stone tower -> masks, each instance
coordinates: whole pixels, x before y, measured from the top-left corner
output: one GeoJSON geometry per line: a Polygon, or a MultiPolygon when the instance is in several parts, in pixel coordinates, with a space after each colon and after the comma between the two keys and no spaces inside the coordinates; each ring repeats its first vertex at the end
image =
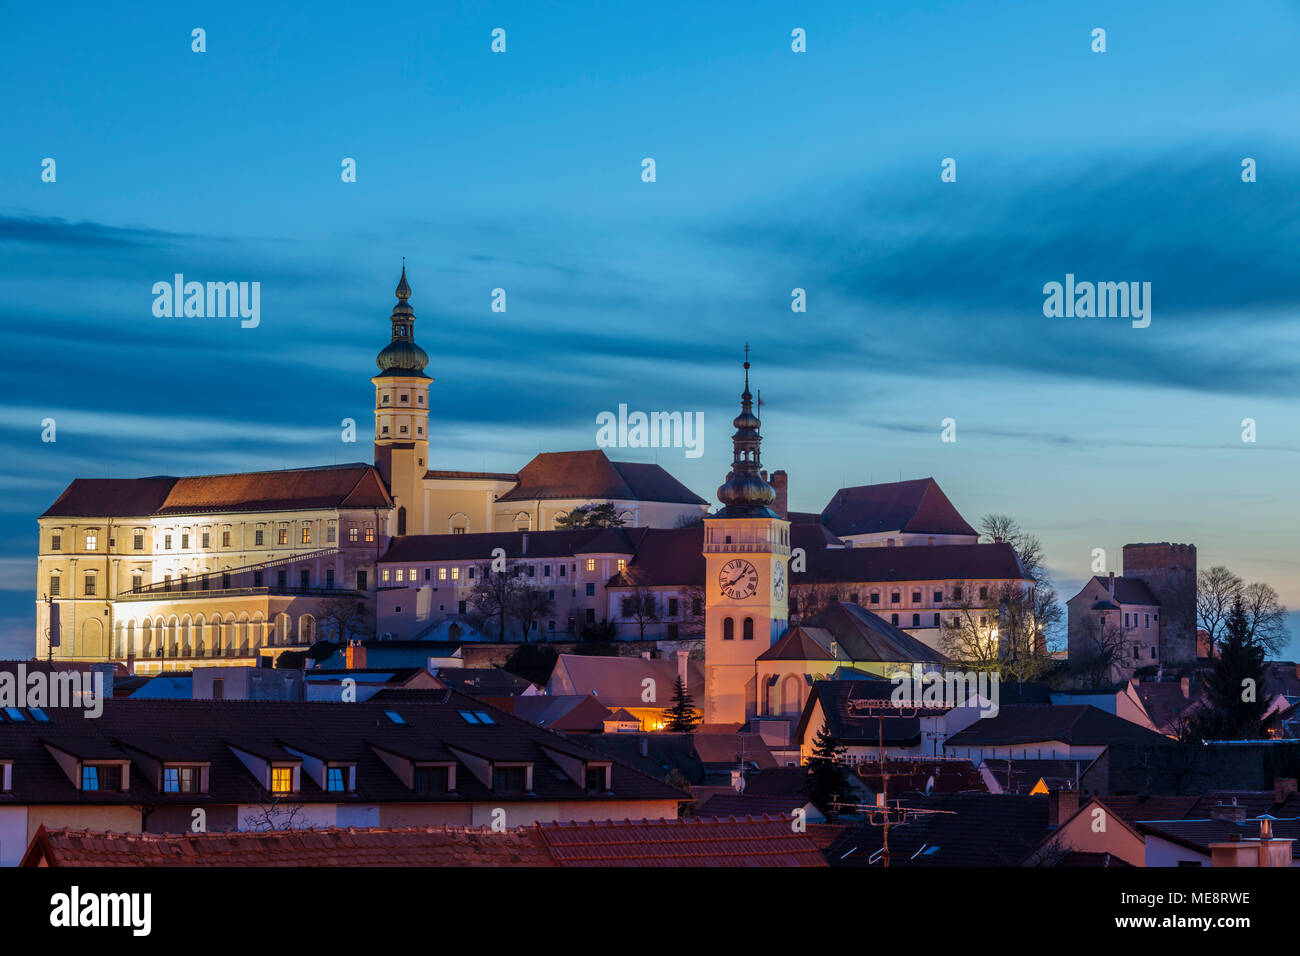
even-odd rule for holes
{"type": "Polygon", "coordinates": [[[1197,585],[1197,554],[1195,545],[1163,543],[1126,544],[1123,549],[1123,576],[1142,579],[1160,602],[1159,659],[1162,666],[1195,663],[1197,622],[1196,607],[1197,585]]]}
{"type": "Polygon", "coordinates": [[[756,714],[759,691],[754,685],[754,659],[785,633],[788,625],[788,600],[789,524],[771,508],[777,494],[761,474],[759,420],[754,413],[746,360],[741,412],[734,421],[734,458],[730,475],[717,492],[722,508],[704,519],[704,555],[706,559],[705,666],[704,722],[709,723],[743,723],[756,714]]]}
{"type": "Polygon", "coordinates": [[[371,380],[375,387],[375,416],[374,459],[376,467],[387,484],[395,505],[390,534],[426,533],[422,484],[428,461],[428,387],[432,380],[423,372],[429,357],[414,341],[415,314],[409,303],[411,293],[404,266],[396,291],[397,301],[391,316],[391,341],[375,358],[380,371],[371,380]]]}

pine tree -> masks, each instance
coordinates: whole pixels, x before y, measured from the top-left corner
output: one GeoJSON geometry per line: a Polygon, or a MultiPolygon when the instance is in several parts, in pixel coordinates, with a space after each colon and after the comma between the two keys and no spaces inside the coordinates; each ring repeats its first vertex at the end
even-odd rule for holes
{"type": "Polygon", "coordinates": [[[849,771],[844,762],[844,748],[838,745],[828,725],[823,723],[814,738],[812,753],[806,763],[808,775],[800,789],[821,810],[831,816],[830,805],[835,796],[847,796],[849,771]]]}
{"type": "Polygon", "coordinates": [[[1249,620],[1239,597],[1233,604],[1225,624],[1225,639],[1206,679],[1206,705],[1197,721],[1197,735],[1202,739],[1256,739],[1262,736],[1264,665],[1265,649],[1251,641],[1249,620]]]}
{"type": "Polygon", "coordinates": [[[665,711],[665,715],[667,722],[666,731],[680,733],[691,733],[695,731],[697,725],[701,718],[699,712],[693,707],[693,699],[689,694],[680,675],[676,679],[674,689],[672,706],[665,711]]]}

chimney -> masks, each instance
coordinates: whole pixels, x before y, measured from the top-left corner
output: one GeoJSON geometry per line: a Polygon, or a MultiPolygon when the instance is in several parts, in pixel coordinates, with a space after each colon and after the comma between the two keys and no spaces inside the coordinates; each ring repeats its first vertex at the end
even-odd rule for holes
{"type": "Polygon", "coordinates": [[[1190,677],[1185,676],[1180,679],[1181,692],[1184,699],[1190,698],[1190,677]]]}
{"type": "Polygon", "coordinates": [[[1235,796],[1230,804],[1221,803],[1211,808],[1209,814],[1211,819],[1237,823],[1243,822],[1246,818],[1245,808],[1237,805],[1235,796]]]}
{"type": "Polygon", "coordinates": [[[359,640],[353,640],[348,642],[345,652],[345,667],[350,670],[355,669],[365,669],[366,665],[366,649],[359,640]]]}
{"type": "Polygon", "coordinates": [[[1297,778],[1275,778],[1274,783],[1274,804],[1280,804],[1284,803],[1289,795],[1297,793],[1297,778]]]}
{"type": "Polygon", "coordinates": [[[522,534],[521,556],[526,556],[528,552],[528,540],[529,536],[526,532],[522,534]]]}
{"type": "Polygon", "coordinates": [[[1060,825],[1071,818],[1079,810],[1079,795],[1077,790],[1071,789],[1057,789],[1049,792],[1049,825],[1055,827],[1060,825]]]}
{"type": "Polygon", "coordinates": [[[776,493],[772,509],[783,519],[788,519],[788,474],[783,470],[777,470],[771,473],[770,483],[776,493]]]}
{"type": "Polygon", "coordinates": [[[685,650],[678,650],[676,653],[678,665],[677,670],[684,687],[689,685],[688,676],[688,664],[690,651],[685,650]]]}
{"type": "Polygon", "coordinates": [[[1110,600],[1113,602],[1115,597],[1115,574],[1113,570],[1109,574],[1109,582],[1108,591],[1110,600]]]}

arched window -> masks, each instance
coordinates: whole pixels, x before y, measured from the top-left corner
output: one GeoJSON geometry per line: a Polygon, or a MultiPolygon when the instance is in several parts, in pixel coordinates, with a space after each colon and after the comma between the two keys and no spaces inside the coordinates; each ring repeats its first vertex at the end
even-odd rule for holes
{"type": "Polygon", "coordinates": [[[725,617],[723,623],[723,640],[734,640],[734,619],[730,617],[725,617]]]}
{"type": "Polygon", "coordinates": [[[515,517],[514,521],[515,531],[530,531],[531,523],[531,516],[525,512],[520,512],[515,517]]]}
{"type": "Polygon", "coordinates": [[[754,640],[754,622],[752,617],[745,617],[743,624],[743,631],[742,640],[754,640]]]}
{"type": "Polygon", "coordinates": [[[397,515],[397,535],[406,535],[406,510],[404,506],[398,508],[397,515]]]}

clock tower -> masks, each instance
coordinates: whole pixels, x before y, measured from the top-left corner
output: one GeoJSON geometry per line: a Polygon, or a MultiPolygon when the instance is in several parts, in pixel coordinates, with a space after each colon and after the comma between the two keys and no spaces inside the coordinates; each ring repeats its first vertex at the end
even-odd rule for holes
{"type": "Polygon", "coordinates": [[[717,492],[722,507],[704,519],[704,554],[706,559],[705,664],[704,722],[709,723],[743,723],[756,714],[759,689],[755,687],[755,658],[782,636],[788,627],[789,522],[780,518],[771,508],[776,492],[760,472],[760,420],[754,413],[748,378],[749,367],[747,346],[741,414],[734,419],[734,457],[731,473],[717,492]]]}

